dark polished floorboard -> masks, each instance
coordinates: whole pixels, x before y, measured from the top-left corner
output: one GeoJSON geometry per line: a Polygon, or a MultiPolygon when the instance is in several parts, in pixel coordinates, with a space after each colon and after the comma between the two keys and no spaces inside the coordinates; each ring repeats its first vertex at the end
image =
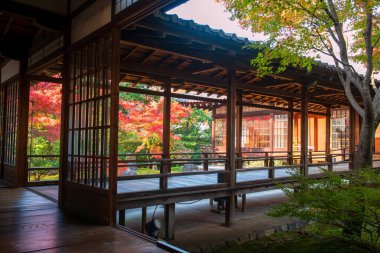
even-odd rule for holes
{"type": "Polygon", "coordinates": [[[57,208],[56,203],[42,197],[28,190],[21,188],[6,188],[0,187],[0,253],[17,252],[148,252],[164,252],[152,244],[141,239],[112,227],[95,225],[85,221],[66,216],[57,208]]]}

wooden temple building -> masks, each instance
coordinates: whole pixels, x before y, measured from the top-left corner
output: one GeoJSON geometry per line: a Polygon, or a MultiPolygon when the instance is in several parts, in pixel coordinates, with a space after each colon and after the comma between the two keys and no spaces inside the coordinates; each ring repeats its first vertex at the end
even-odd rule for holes
{"type": "MultiPolygon", "coordinates": [[[[278,182],[291,183],[293,179],[284,171],[297,168],[305,175],[320,176],[319,168],[346,172],[351,167],[359,134],[360,118],[349,105],[335,69],[327,64],[317,64],[309,74],[304,70],[290,68],[278,75],[259,77],[249,61],[257,52],[246,47],[248,40],[165,13],[185,0],[69,0],[55,1],[1,0],[0,5],[0,59],[1,75],[0,98],[0,158],[1,180],[12,186],[59,185],[58,207],[65,212],[86,217],[99,223],[111,225],[123,224],[130,208],[141,208],[143,212],[149,206],[163,205],[165,210],[165,239],[173,239],[175,227],[175,206],[177,202],[218,197],[226,198],[225,225],[232,225],[234,218],[236,195],[274,188],[278,182]],[[59,181],[29,182],[28,177],[29,172],[40,168],[30,167],[27,149],[28,132],[29,88],[36,81],[62,84],[61,120],[59,166],[59,181]],[[163,148],[159,158],[139,160],[132,154],[127,158],[118,154],[119,98],[120,93],[135,93],[164,98],[163,148]],[[193,105],[213,110],[213,150],[199,158],[179,157],[170,153],[170,111],[172,99],[182,99],[193,105]],[[146,164],[158,166],[160,174],[119,176],[118,169],[127,166],[143,166],[146,164]],[[171,173],[171,166],[178,164],[202,164],[202,170],[171,173]],[[138,83],[146,84],[140,89],[138,83]]],[[[376,136],[376,151],[380,150],[380,132],[376,136]]]]}

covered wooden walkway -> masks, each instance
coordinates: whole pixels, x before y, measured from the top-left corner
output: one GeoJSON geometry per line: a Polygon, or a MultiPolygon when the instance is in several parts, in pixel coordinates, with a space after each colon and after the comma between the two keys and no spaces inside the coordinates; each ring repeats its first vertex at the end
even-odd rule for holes
{"type": "Polygon", "coordinates": [[[95,225],[82,219],[75,219],[64,214],[57,208],[57,204],[26,189],[22,188],[7,188],[0,184],[0,249],[1,253],[16,252],[105,252],[166,252],[158,247],[154,244],[115,228],[108,226],[95,225]]]}

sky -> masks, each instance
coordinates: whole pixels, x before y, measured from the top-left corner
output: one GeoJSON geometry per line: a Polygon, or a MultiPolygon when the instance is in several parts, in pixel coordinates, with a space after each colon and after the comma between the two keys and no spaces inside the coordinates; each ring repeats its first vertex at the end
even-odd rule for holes
{"type": "Polygon", "coordinates": [[[189,1],[169,11],[168,14],[177,14],[180,18],[188,20],[192,19],[199,24],[206,24],[215,29],[221,29],[228,33],[234,33],[240,37],[245,37],[251,40],[259,40],[259,38],[253,36],[251,32],[247,30],[240,27],[237,21],[232,21],[229,19],[231,15],[230,13],[226,12],[224,6],[220,3],[218,3],[214,0],[189,0],[189,1]]]}

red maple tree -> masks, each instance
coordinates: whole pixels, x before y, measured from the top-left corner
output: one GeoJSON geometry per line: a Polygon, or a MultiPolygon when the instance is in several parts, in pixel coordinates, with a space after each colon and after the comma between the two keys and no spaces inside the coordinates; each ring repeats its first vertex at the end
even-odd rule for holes
{"type": "Polygon", "coordinates": [[[60,116],[61,110],[61,84],[52,83],[46,82],[40,82],[36,84],[31,86],[30,91],[30,120],[31,134],[36,136],[40,136],[51,142],[59,140],[60,136],[60,126],[61,120],[60,116]]]}
{"type": "MultiPolygon", "coordinates": [[[[160,98],[159,100],[149,99],[144,101],[138,100],[120,100],[120,105],[122,109],[119,112],[119,124],[120,131],[130,132],[131,130],[138,138],[140,143],[141,143],[135,151],[136,153],[141,151],[146,150],[155,156],[159,157],[162,151],[163,121],[164,103],[164,99],[160,98]]],[[[181,104],[175,101],[172,101],[171,106],[171,111],[170,122],[172,127],[179,123],[183,119],[189,116],[190,112],[190,108],[182,106],[181,104]]],[[[170,136],[170,141],[173,142],[181,138],[171,133],[170,136]]]]}

